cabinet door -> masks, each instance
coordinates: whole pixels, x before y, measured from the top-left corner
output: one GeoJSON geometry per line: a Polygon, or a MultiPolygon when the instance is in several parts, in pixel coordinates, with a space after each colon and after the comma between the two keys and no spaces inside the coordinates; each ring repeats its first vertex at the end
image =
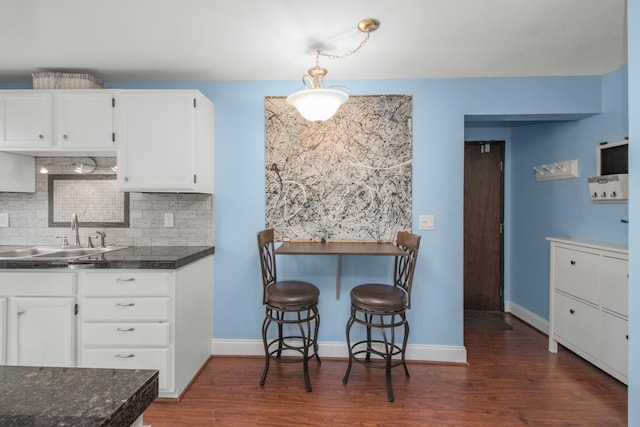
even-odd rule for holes
{"type": "Polygon", "coordinates": [[[7,328],[7,303],[6,298],[0,298],[0,365],[6,364],[6,344],[7,336],[6,332],[7,328]]]}
{"type": "Polygon", "coordinates": [[[601,305],[605,308],[620,314],[624,316],[628,316],[628,261],[625,259],[616,258],[608,256],[603,256],[601,262],[600,286],[601,296],[601,305]]]}
{"type": "Polygon", "coordinates": [[[53,143],[52,120],[52,96],[50,92],[27,91],[10,91],[0,93],[0,148],[7,149],[35,149],[50,148],[53,143]]]}
{"type": "Polygon", "coordinates": [[[118,181],[119,189],[125,191],[190,191],[194,188],[195,176],[195,142],[194,138],[195,120],[195,106],[193,94],[188,92],[156,91],[143,92],[121,93],[116,100],[117,118],[116,138],[118,139],[118,181]]]}
{"type": "Polygon", "coordinates": [[[95,91],[89,91],[85,93],[56,93],[54,102],[56,136],[60,148],[80,148],[84,149],[105,148],[115,149],[113,130],[113,95],[109,92],[95,91]]]}
{"type": "Polygon", "coordinates": [[[556,292],[555,297],[554,313],[555,331],[556,336],[562,338],[576,347],[580,350],[592,356],[597,358],[598,354],[598,336],[599,316],[598,309],[594,307],[577,300],[556,292]]]}
{"type": "Polygon", "coordinates": [[[606,312],[602,312],[602,329],[600,345],[600,358],[601,362],[623,375],[626,379],[628,375],[628,321],[622,318],[606,312]]]}
{"type": "Polygon", "coordinates": [[[14,365],[49,366],[74,366],[75,361],[74,354],[75,337],[74,320],[74,297],[11,297],[9,301],[9,322],[8,363],[14,365]]]}
{"type": "Polygon", "coordinates": [[[599,254],[559,247],[555,247],[555,256],[553,268],[553,278],[556,288],[572,295],[578,297],[595,304],[599,303],[598,279],[600,260],[599,254]]]}

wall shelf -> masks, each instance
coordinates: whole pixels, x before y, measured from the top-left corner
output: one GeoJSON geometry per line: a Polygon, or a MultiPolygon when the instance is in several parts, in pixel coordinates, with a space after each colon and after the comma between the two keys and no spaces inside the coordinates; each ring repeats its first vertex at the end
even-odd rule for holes
{"type": "Polygon", "coordinates": [[[579,177],[578,159],[546,164],[533,167],[536,181],[543,181],[575,178],[579,177]]]}

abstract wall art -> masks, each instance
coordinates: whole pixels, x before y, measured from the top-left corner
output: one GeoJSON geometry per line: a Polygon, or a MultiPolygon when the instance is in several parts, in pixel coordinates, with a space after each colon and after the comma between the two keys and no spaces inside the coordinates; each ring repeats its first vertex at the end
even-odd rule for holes
{"type": "Polygon", "coordinates": [[[287,104],[285,97],[265,97],[265,198],[266,226],[274,228],[278,238],[328,240],[393,241],[398,230],[410,231],[412,214],[412,97],[408,95],[381,95],[377,96],[352,96],[329,121],[315,123],[309,122],[302,118],[295,109],[287,104]]]}

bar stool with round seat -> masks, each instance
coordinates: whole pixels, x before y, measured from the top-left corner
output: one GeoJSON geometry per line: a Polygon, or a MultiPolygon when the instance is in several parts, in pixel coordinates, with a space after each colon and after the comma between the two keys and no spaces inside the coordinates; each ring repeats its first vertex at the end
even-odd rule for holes
{"type": "Polygon", "coordinates": [[[265,317],[262,328],[262,336],[265,352],[265,366],[259,385],[264,386],[271,359],[286,363],[302,363],[306,391],[310,393],[312,389],[309,376],[308,361],[314,357],[321,363],[318,353],[317,337],[319,328],[320,318],[318,310],[319,289],[311,283],[302,281],[277,281],[274,245],[274,229],[266,229],[257,234],[263,284],[263,303],[266,309],[265,317]],[[270,325],[277,324],[277,336],[273,339],[269,340],[268,336],[270,325]]]}
{"type": "Polygon", "coordinates": [[[353,360],[368,367],[385,369],[386,377],[387,398],[390,403],[394,401],[391,377],[391,368],[403,365],[406,377],[410,377],[405,360],[405,354],[409,332],[409,324],[406,318],[406,310],[411,307],[411,293],[413,278],[420,241],[420,236],[401,231],[398,231],[396,241],[396,245],[405,251],[406,255],[395,256],[394,265],[394,276],[393,285],[385,284],[362,284],[353,288],[350,293],[351,303],[351,315],[347,323],[346,332],[349,360],[347,369],[342,382],[347,385],[353,360]],[[366,339],[351,344],[350,336],[352,326],[356,323],[366,326],[366,339]],[[396,330],[399,326],[403,328],[403,336],[401,344],[396,341],[396,330]],[[381,337],[377,339],[372,339],[372,328],[379,330],[381,337]]]}

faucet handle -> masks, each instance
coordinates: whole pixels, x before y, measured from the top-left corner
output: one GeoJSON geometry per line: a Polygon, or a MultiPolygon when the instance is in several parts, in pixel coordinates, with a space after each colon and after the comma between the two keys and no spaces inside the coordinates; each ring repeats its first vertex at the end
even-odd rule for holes
{"type": "Polygon", "coordinates": [[[95,237],[100,239],[100,247],[103,248],[105,247],[105,243],[106,233],[101,231],[96,231],[97,235],[95,237]]]}
{"type": "Polygon", "coordinates": [[[62,236],[55,236],[55,238],[59,238],[63,239],[62,244],[61,242],[61,247],[69,246],[69,243],[66,235],[62,236]]]}
{"type": "Polygon", "coordinates": [[[87,240],[86,245],[87,248],[94,248],[93,242],[92,241],[91,236],[87,236],[87,240]]]}

